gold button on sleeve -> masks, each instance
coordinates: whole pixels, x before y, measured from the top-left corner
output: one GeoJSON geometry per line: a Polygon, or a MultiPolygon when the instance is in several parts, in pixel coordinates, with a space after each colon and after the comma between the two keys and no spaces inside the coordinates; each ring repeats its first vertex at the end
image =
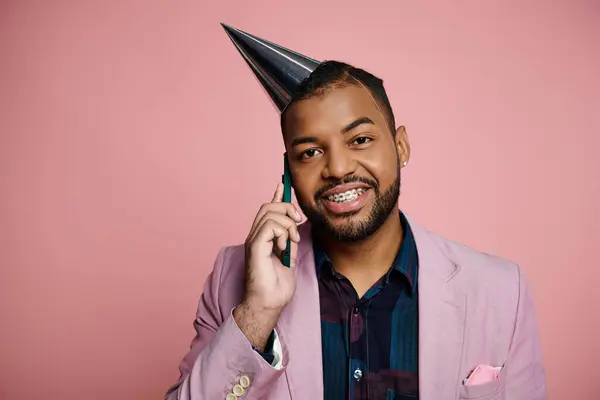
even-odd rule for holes
{"type": "Polygon", "coordinates": [[[239,397],[243,395],[245,391],[243,387],[241,385],[237,384],[233,387],[233,394],[238,397],[239,397]]]}
{"type": "Polygon", "coordinates": [[[244,389],[249,387],[251,382],[250,383],[250,379],[247,375],[243,375],[239,380],[240,384],[244,389]]]}

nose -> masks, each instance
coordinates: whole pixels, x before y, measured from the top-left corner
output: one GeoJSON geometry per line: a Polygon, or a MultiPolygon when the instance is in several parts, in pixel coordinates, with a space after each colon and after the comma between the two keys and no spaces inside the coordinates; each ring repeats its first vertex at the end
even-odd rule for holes
{"type": "Polygon", "coordinates": [[[326,162],[322,172],[322,178],[326,180],[335,180],[333,179],[341,180],[346,176],[355,173],[357,168],[357,163],[356,161],[349,152],[342,149],[331,149],[326,155],[326,162]]]}

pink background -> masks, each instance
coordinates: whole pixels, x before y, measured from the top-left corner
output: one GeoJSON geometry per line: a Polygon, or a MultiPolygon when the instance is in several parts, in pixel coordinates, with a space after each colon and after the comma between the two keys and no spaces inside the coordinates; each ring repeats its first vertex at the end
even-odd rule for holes
{"type": "Polygon", "coordinates": [[[520,262],[528,274],[537,306],[551,399],[598,399],[600,316],[599,306],[600,180],[600,6],[597,2],[451,1],[429,5],[410,1],[363,2],[304,0],[296,8],[279,1],[246,2],[156,1],[37,2],[4,0],[0,5],[0,399],[33,399],[159,399],[178,376],[177,365],[190,343],[196,303],[219,246],[242,242],[260,204],[269,199],[281,173],[282,151],[277,115],[218,23],[223,21],[319,59],[335,58],[358,64],[385,78],[398,122],[407,125],[414,153],[403,177],[402,208],[431,229],[476,248],[520,262]]]}

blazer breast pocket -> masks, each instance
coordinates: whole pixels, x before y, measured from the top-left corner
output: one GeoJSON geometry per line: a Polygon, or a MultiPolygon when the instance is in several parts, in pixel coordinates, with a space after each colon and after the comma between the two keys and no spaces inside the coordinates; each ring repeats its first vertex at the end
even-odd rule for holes
{"type": "Polygon", "coordinates": [[[469,386],[462,384],[459,391],[459,399],[464,400],[505,400],[506,367],[506,365],[498,375],[497,379],[482,384],[469,386]]]}

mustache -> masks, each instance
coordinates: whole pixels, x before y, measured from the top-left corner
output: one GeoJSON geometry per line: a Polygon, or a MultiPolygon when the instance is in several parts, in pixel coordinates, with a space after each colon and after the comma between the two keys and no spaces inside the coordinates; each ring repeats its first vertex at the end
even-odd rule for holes
{"type": "Polygon", "coordinates": [[[349,176],[339,180],[333,181],[329,183],[322,187],[316,192],[314,197],[316,202],[323,197],[324,193],[341,185],[356,182],[363,183],[371,187],[377,194],[379,187],[378,183],[372,179],[356,176],[349,176]]]}

